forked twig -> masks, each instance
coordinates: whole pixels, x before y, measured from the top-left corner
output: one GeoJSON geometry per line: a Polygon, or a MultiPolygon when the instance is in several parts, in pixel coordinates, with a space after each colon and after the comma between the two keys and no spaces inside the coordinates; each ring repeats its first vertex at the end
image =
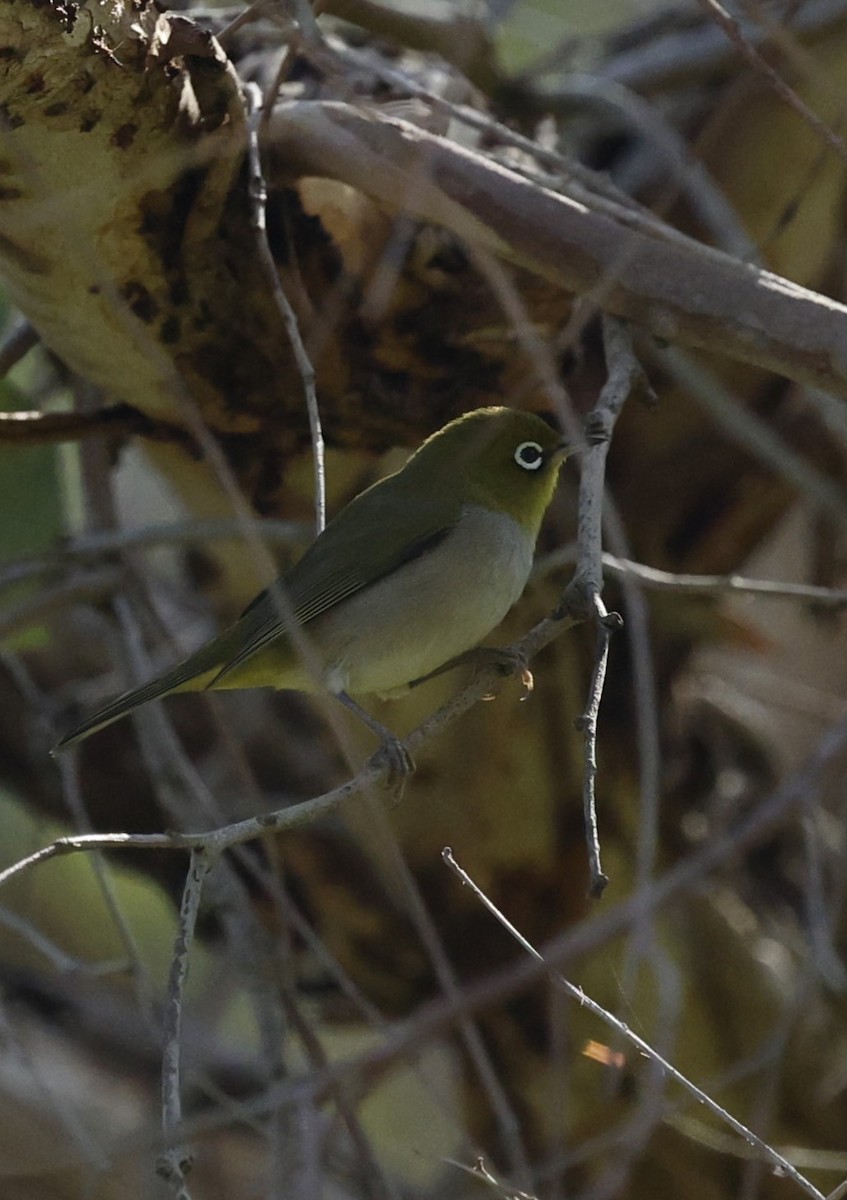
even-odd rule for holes
{"type": "Polygon", "coordinates": [[[618,613],[608,613],[601,597],[603,582],[603,531],[605,488],[605,464],[614,424],[630,392],[644,382],[643,370],[634,353],[630,335],[625,323],[615,318],[603,316],[603,335],[608,371],[607,379],[585,423],[587,446],[581,458],[576,572],[563,597],[562,610],[581,617],[593,616],[597,625],[596,655],[587,705],[576,725],[585,738],[583,800],[590,869],[589,896],[600,898],[609,880],[602,871],[595,797],[597,721],[608,659],[609,641],[612,633],[623,625],[618,613]]]}

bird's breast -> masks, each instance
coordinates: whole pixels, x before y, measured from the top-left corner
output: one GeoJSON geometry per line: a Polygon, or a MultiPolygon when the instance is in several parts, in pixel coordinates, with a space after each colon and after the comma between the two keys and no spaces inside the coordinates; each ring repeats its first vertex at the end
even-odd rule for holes
{"type": "Polygon", "coordinates": [[[346,690],[354,694],[391,693],[476,645],[499,624],[523,590],[532,565],[534,539],[510,516],[473,505],[465,507],[454,529],[433,548],[358,593],[312,623],[326,669],[326,684],[334,691],[346,690]]]}

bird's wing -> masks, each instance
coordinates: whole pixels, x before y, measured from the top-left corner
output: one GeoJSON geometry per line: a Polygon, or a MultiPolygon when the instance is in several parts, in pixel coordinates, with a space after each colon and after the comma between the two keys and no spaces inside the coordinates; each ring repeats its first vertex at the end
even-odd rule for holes
{"type": "Polygon", "coordinates": [[[284,607],[297,625],[304,626],[346,599],[427,552],[447,536],[458,520],[460,507],[446,518],[443,497],[423,497],[409,494],[392,476],[362,493],[333,520],[288,574],[262,593],[248,606],[230,633],[238,634],[239,652],[227,662],[215,680],[222,678],[285,632],[291,623],[283,618],[284,607]]]}

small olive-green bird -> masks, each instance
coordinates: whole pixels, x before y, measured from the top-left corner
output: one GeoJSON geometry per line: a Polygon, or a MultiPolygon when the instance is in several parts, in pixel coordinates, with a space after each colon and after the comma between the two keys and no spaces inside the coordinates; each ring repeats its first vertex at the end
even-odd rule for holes
{"type": "Polygon", "coordinates": [[[556,484],[559,467],[572,448],[539,416],[500,407],[477,409],[449,423],[425,441],[400,470],[363,491],[332,520],[293,568],[254,600],[235,623],[164,674],[112,700],[60,740],[54,751],[61,751],[153,699],[176,692],[259,687],[316,691],[323,687],[354,709],[389,742],[397,741],[352,701],[350,695],[393,694],[475,647],[501,621],[522,592],[530,572],[538,532],[556,484]]]}

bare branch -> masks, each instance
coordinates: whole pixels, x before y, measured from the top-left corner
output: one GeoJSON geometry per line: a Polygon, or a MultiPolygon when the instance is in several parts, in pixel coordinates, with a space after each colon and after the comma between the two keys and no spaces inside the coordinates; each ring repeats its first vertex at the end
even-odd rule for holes
{"type": "Polygon", "coordinates": [[[191,1156],[171,1140],[177,1135],[182,1119],[181,1090],[181,1039],[183,998],[195,928],[204,882],[217,857],[202,848],[192,852],[181,901],[178,931],[175,940],[169,975],[167,1000],[165,1010],[164,1043],[162,1065],[162,1130],[169,1146],[157,1162],[157,1173],[171,1185],[176,1200],[191,1200],[185,1185],[185,1177],[191,1166],[191,1156]]]}
{"type": "Polygon", "coordinates": [[[78,974],[96,977],[126,973],[130,965],[127,958],[100,962],[87,962],[69,955],[60,947],[42,933],[30,922],[17,913],[0,906],[0,925],[22,937],[51,963],[55,970],[73,975],[78,974]]]}
{"type": "Polygon", "coordinates": [[[249,120],[248,153],[250,168],[250,193],[253,210],[253,221],[256,232],[258,253],[291,344],[296,364],[303,383],[313,449],[315,499],[316,537],[321,533],[326,523],[325,449],[315,385],[315,371],[303,342],[295,312],[281,284],[278,270],[268,240],[266,220],[267,188],[263,172],[259,140],[259,130],[265,119],[261,95],[256,85],[248,84],[245,88],[249,120]]]}
{"type": "MultiPolygon", "coordinates": [[[[120,833],[63,836],[0,872],[0,887],[18,875],[54,857],[76,852],[129,849],[207,850],[218,855],[233,847],[258,838],[268,833],[310,824],[363,792],[384,782],[389,768],[377,758],[348,782],[322,795],[295,805],[201,833],[174,832],[169,834],[131,835],[120,833]]],[[[500,689],[504,682],[501,668],[491,666],[478,672],[474,679],[408,735],[404,743],[412,751],[417,751],[477,703],[500,689]]],[[[563,616],[543,620],[510,649],[516,657],[528,660],[576,622],[563,616]]]]}
{"type": "Polygon", "coordinates": [[[583,797],[590,872],[589,894],[598,899],[609,881],[601,870],[595,799],[597,720],[605,676],[611,633],[622,624],[620,615],[608,613],[601,598],[603,582],[603,511],[605,492],[605,464],[614,424],[629,393],[643,378],[642,368],[635,357],[627,328],[614,318],[604,317],[603,330],[608,369],[608,376],[595,406],[586,418],[587,449],[582,453],[578,522],[578,549],[576,571],[562,598],[562,608],[576,616],[594,615],[597,625],[596,655],[587,705],[576,726],[584,733],[585,757],[583,797]]]}
{"type": "Polygon", "coordinates": [[[838,134],[808,106],[786,82],[779,73],[748,40],[740,24],[718,0],[698,0],[701,6],[707,14],[724,33],[756,72],[766,80],[769,87],[791,108],[795,111],[821,141],[841,159],[847,165],[847,145],[842,137],[838,134]]]}
{"type": "Polygon", "coordinates": [[[759,249],[746,230],[725,194],[682,135],[662,114],[659,106],[648,102],[632,90],[608,78],[569,72],[549,87],[538,81],[533,84],[532,93],[545,111],[564,115],[587,108],[606,116],[611,113],[617,123],[640,134],[660,159],[663,172],[670,170],[670,183],[682,192],[716,245],[725,251],[749,262],[761,263],[759,249]]]}
{"type": "Polygon", "coordinates": [[[394,212],[447,228],[470,245],[488,250],[537,274],[646,329],[662,339],[713,351],[847,396],[847,308],[807,289],[702,245],[668,228],[665,237],[627,208],[612,217],[608,201],[601,211],[539,186],[505,167],[412,125],[338,103],[304,102],[281,103],[270,118],[268,132],[280,174],[310,174],[339,179],[394,212]]]}
{"type": "MultiPolygon", "coordinates": [[[[716,835],[693,854],[613,908],[601,911],[545,943],[542,960],[524,960],[492,972],[480,981],[466,985],[459,997],[438,998],[419,1008],[414,1021],[402,1020],[383,1027],[380,1042],[357,1055],[269,1089],[259,1098],[243,1106],[245,1112],[257,1113],[302,1103],[306,1098],[329,1096],[340,1081],[369,1079],[372,1083],[397,1060],[453,1026],[457,1017],[506,1000],[548,974],[551,967],[557,967],[607,943],[649,912],[653,912],[684,895],[725,862],[758,844],[784,822],[788,814],[805,803],[810,791],[847,746],[847,720],[842,720],[827,731],[808,760],[738,824],[716,835]]],[[[0,884],[29,865],[59,853],[91,848],[81,843],[92,839],[64,839],[65,845],[49,847],[0,875],[0,884]]],[[[186,1135],[214,1130],[231,1120],[228,1111],[186,1120],[183,1127],[186,1135]]],[[[145,841],[175,848],[178,843],[187,844],[184,835],[173,835],[173,841],[156,834],[145,841]]],[[[126,835],[106,835],[112,848],[144,840],[126,835]]],[[[543,638],[549,623],[544,621],[533,634],[543,638]]]]}
{"type": "Polygon", "coordinates": [[[194,444],[185,431],[166,422],[152,418],[128,405],[118,405],[93,412],[42,413],[35,411],[16,411],[0,413],[0,442],[20,446],[76,441],[93,436],[138,436],[152,440],[179,445],[194,453],[194,444]]]}
{"type": "MultiPolygon", "coordinates": [[[[0,568],[0,589],[15,585],[24,580],[57,573],[79,565],[91,565],[120,551],[168,545],[181,546],[204,545],[212,541],[233,539],[243,535],[243,522],[237,518],[204,519],[190,518],[167,524],[85,532],[45,553],[22,557],[0,568]]],[[[269,546],[303,546],[311,540],[311,530],[302,522],[270,519],[252,521],[253,533],[269,546]]],[[[102,585],[104,591],[110,584],[104,579],[102,585]]]]}
{"type": "MultiPolygon", "coordinates": [[[[720,1105],[677,1069],[648,1043],[610,1012],[563,976],[548,967],[550,980],[610,1027],[621,1037],[659,1067],[664,1074],[678,1084],[719,1119],[759,1152],[762,1158],[790,1178],[803,1192],[817,1200],[824,1200],[823,1194],[784,1157],[720,1105]]],[[[545,963],[544,957],[508,920],[487,895],[459,865],[448,848],[443,851],[444,861],[524,950],[539,963],[545,963]]]]}
{"type": "Polygon", "coordinates": [[[48,617],[52,613],[64,611],[73,603],[98,602],[114,593],[121,581],[121,572],[116,568],[103,567],[90,571],[82,571],[53,587],[40,589],[37,596],[30,596],[5,608],[0,616],[0,639],[7,638],[21,630],[29,628],[48,617]]]}
{"type": "Polygon", "coordinates": [[[847,590],[784,581],[751,579],[740,575],[702,575],[670,572],[604,553],[603,559],[606,570],[611,574],[623,577],[632,576],[645,586],[656,590],[703,595],[746,594],[768,599],[797,601],[812,604],[817,607],[839,610],[847,606],[847,590]]]}
{"type": "Polygon", "coordinates": [[[597,631],[595,660],[586,708],[576,722],[576,726],[584,735],[583,809],[589,858],[589,896],[600,899],[609,881],[602,870],[596,809],[597,741],[597,722],[607,668],[609,644],[613,632],[623,624],[618,613],[607,613],[601,598],[595,594],[594,601],[597,617],[597,631]]]}
{"type": "Polygon", "coordinates": [[[22,360],[39,341],[39,334],[27,320],[19,320],[11,328],[0,346],[0,379],[4,378],[18,362],[22,360]]]}
{"type": "MultiPolygon", "coordinates": [[[[786,581],[753,579],[737,574],[699,574],[671,572],[604,552],[603,563],[605,572],[621,578],[631,576],[648,589],[708,596],[720,596],[726,594],[756,595],[766,599],[797,601],[813,604],[817,607],[838,610],[847,605],[847,590],[786,581]]],[[[542,578],[563,567],[573,564],[577,557],[577,546],[572,544],[548,554],[539,560],[534,570],[534,578],[542,578]]]]}
{"type": "Polygon", "coordinates": [[[656,360],[670,374],[689,396],[700,404],[727,435],[826,511],[842,518],[847,514],[847,489],[816,469],[756,414],[748,409],[728,391],[716,374],[700,364],[694,357],[674,347],[668,346],[663,348],[653,347],[652,353],[656,360]]]}

